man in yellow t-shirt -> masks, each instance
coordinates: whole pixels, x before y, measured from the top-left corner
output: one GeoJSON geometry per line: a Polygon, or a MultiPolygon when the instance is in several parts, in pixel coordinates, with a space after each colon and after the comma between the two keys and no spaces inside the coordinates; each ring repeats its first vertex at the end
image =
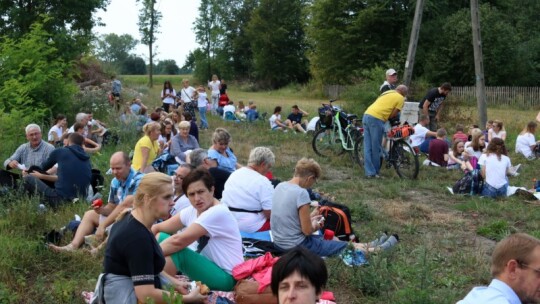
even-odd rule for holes
{"type": "Polygon", "coordinates": [[[409,89],[404,85],[400,85],[394,90],[387,91],[380,95],[377,99],[365,112],[363,116],[364,138],[364,167],[366,178],[379,178],[380,165],[381,145],[384,129],[384,124],[388,119],[396,117],[403,107],[405,98],[409,89]]]}

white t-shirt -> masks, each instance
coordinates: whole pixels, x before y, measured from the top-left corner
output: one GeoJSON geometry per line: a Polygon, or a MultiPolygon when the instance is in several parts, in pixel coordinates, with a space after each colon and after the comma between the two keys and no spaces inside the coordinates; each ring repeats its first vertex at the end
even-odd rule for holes
{"type": "Polygon", "coordinates": [[[501,155],[501,159],[499,160],[496,154],[492,153],[488,155],[483,153],[478,162],[481,166],[481,168],[485,168],[485,182],[491,186],[498,189],[508,183],[506,175],[507,171],[511,166],[510,159],[505,155],[501,155]]]}
{"type": "MultiPolygon", "coordinates": [[[[274,192],[274,188],[268,178],[253,170],[247,167],[243,167],[236,170],[230,175],[225,184],[221,202],[228,206],[240,209],[256,211],[259,210],[272,210],[272,200],[274,192]]],[[[240,231],[251,233],[258,231],[263,226],[267,219],[262,212],[258,213],[240,212],[232,212],[238,223],[240,231]]]]}
{"type": "Polygon", "coordinates": [[[195,90],[193,87],[189,86],[186,88],[182,88],[181,91],[181,100],[185,103],[190,103],[191,101],[191,99],[195,91],[195,90]]]}
{"type": "Polygon", "coordinates": [[[226,112],[232,112],[234,114],[236,109],[234,105],[227,105],[223,107],[223,118],[227,117],[226,116],[226,112]]]}
{"type": "Polygon", "coordinates": [[[200,108],[202,107],[206,107],[208,103],[207,97],[207,93],[205,92],[198,92],[197,106],[200,108]]]}
{"type": "Polygon", "coordinates": [[[426,135],[429,130],[429,129],[423,126],[419,123],[415,125],[414,130],[414,134],[410,136],[411,144],[413,147],[420,146],[425,140],[426,135]]]}
{"type": "Polygon", "coordinates": [[[501,130],[497,133],[495,133],[495,132],[492,128],[488,130],[488,135],[491,134],[491,138],[501,138],[502,140],[502,136],[507,134],[505,130],[501,130]]]}
{"type": "Polygon", "coordinates": [[[208,87],[212,89],[211,90],[212,95],[215,95],[220,93],[219,87],[220,85],[220,81],[218,80],[214,81],[212,81],[208,83],[208,87]]]}
{"type": "Polygon", "coordinates": [[[478,151],[474,151],[473,147],[469,144],[468,146],[466,142],[465,147],[465,152],[466,152],[471,156],[475,156],[478,160],[482,156],[483,150],[484,149],[482,149],[478,151]]]}
{"type": "MultiPolygon", "coordinates": [[[[161,91],[161,96],[162,98],[168,94],[170,94],[174,96],[176,96],[176,91],[173,89],[171,93],[169,89],[166,89],[161,91]]],[[[163,99],[162,102],[166,104],[174,104],[175,100],[175,98],[171,97],[167,97],[163,99]]]]}
{"type": "Polygon", "coordinates": [[[174,206],[170,212],[170,215],[173,216],[177,214],[184,209],[192,205],[186,195],[183,195],[175,201],[175,205],[174,206]]]}
{"type": "Polygon", "coordinates": [[[280,120],[281,122],[281,115],[279,114],[273,114],[269,119],[271,129],[273,129],[277,127],[279,127],[276,122],[276,120],[280,120]]]}
{"type": "Polygon", "coordinates": [[[59,141],[63,134],[63,128],[56,125],[54,125],[50,130],[48,134],[48,141],[53,141],[54,139],[52,133],[56,133],[59,141]]]}
{"type": "Polygon", "coordinates": [[[526,133],[522,135],[518,135],[516,142],[515,152],[523,154],[527,158],[531,156],[533,153],[530,147],[536,144],[536,142],[534,134],[526,132],[528,133],[526,133]]]}
{"type": "Polygon", "coordinates": [[[240,233],[234,217],[224,204],[220,204],[210,208],[202,213],[199,217],[196,217],[197,211],[193,206],[189,206],[181,211],[179,216],[183,225],[187,227],[193,223],[201,225],[208,233],[205,235],[209,237],[208,243],[200,253],[202,255],[214,262],[222,269],[231,275],[233,267],[243,262],[242,241],[240,233]]]}

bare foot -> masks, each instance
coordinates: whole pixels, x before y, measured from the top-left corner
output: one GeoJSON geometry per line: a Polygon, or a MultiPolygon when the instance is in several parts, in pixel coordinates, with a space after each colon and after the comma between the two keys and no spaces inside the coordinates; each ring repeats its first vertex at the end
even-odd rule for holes
{"type": "Polygon", "coordinates": [[[48,246],[48,248],[55,252],[72,252],[76,250],[72,244],[71,243],[65,246],[57,246],[53,244],[49,243],[48,246]]]}

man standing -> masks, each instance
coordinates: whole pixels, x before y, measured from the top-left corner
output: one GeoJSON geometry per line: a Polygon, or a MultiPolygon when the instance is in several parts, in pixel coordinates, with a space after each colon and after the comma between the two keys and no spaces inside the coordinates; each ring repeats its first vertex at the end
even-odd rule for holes
{"type": "Polygon", "coordinates": [[[385,76],[386,74],[386,79],[380,87],[380,93],[383,93],[389,90],[395,90],[396,88],[398,79],[396,70],[391,68],[386,71],[385,76]]]}
{"type": "Polygon", "coordinates": [[[429,116],[430,120],[429,124],[429,128],[431,131],[435,131],[439,128],[437,126],[440,118],[440,114],[444,106],[443,102],[452,88],[450,83],[444,83],[439,87],[430,89],[419,105],[420,111],[419,115],[424,114],[429,116]]]}
{"type": "Polygon", "coordinates": [[[108,202],[104,207],[97,203],[92,203],[93,210],[86,211],[71,243],[65,246],[61,247],[53,245],[48,246],[55,251],[72,251],[78,249],[84,242],[84,237],[93,233],[96,228],[96,237],[99,241],[103,239],[106,228],[110,226],[115,220],[117,216],[122,211],[132,206],[133,197],[143,176],[143,174],[131,168],[131,162],[128,155],[123,152],[116,152],[111,156],[110,163],[110,167],[114,177],[111,182],[110,191],[108,198],[108,202]]]}
{"type": "Polygon", "coordinates": [[[377,100],[367,109],[363,116],[364,138],[364,167],[366,178],[379,178],[381,149],[381,144],[383,136],[385,122],[390,118],[396,117],[404,106],[404,100],[409,89],[404,85],[400,85],[394,90],[387,91],[379,96],[377,100]]]}
{"type": "Polygon", "coordinates": [[[59,148],[52,151],[47,159],[41,166],[42,171],[46,171],[56,165],[58,166],[57,171],[57,179],[52,189],[37,177],[23,173],[25,184],[25,189],[31,193],[36,192],[44,196],[45,202],[54,207],[56,207],[63,202],[70,201],[75,198],[81,196],[86,197],[92,174],[91,169],[90,157],[86,153],[82,146],[84,142],[83,136],[77,133],[73,133],[68,136],[68,146],[63,148],[59,148]]]}
{"type": "Polygon", "coordinates": [[[497,244],[493,252],[491,262],[491,273],[493,278],[489,286],[485,287],[474,287],[465,298],[457,303],[458,304],[509,303],[507,304],[530,303],[539,303],[540,299],[540,240],[529,235],[521,233],[517,233],[509,236],[504,239],[497,244]]]}
{"type": "Polygon", "coordinates": [[[36,124],[30,124],[25,127],[26,138],[28,142],[21,145],[16,150],[4,163],[4,169],[0,169],[0,186],[5,186],[13,188],[16,186],[16,182],[20,177],[20,175],[7,170],[18,169],[25,171],[32,166],[40,166],[49,156],[51,152],[55,149],[54,146],[42,140],[42,135],[40,127],[36,124]]]}

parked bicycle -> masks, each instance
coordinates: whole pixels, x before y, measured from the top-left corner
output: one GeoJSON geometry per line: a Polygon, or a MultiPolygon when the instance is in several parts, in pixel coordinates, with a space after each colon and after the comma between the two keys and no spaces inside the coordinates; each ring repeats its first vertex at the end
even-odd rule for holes
{"type": "Polygon", "coordinates": [[[320,118],[317,123],[318,129],[315,133],[312,142],[313,149],[317,155],[328,158],[336,155],[340,155],[347,151],[352,154],[356,142],[361,139],[363,130],[360,126],[360,121],[356,114],[348,114],[338,107],[331,104],[336,100],[330,100],[330,104],[323,104],[323,107],[319,108],[319,114],[320,118]]]}
{"type": "MultiPolygon", "coordinates": [[[[419,163],[418,152],[409,144],[408,137],[414,133],[414,127],[407,125],[393,127],[387,134],[386,133],[388,149],[381,147],[386,168],[394,167],[399,177],[413,179],[417,178],[419,171],[419,163]]],[[[362,166],[364,161],[363,146],[363,137],[356,141],[356,143],[353,151],[355,160],[362,166]]]]}

